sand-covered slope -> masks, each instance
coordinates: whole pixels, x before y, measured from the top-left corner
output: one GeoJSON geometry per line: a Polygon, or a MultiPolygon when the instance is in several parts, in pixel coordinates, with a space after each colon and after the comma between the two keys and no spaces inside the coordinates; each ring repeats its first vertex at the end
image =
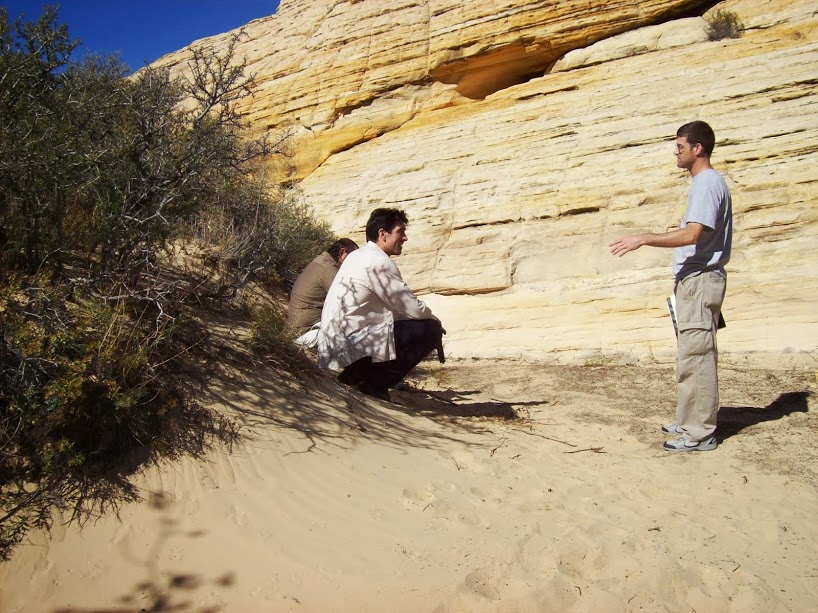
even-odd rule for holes
{"type": "Polygon", "coordinates": [[[816,453],[815,374],[723,365],[719,449],[707,453],[672,454],[662,451],[659,425],[673,414],[673,373],[666,368],[549,366],[483,361],[424,363],[408,390],[393,392],[394,405],[361,397],[322,375],[301,386],[238,356],[203,388],[201,400],[235,416],[243,425],[244,441],[231,453],[215,452],[205,464],[185,461],[149,471],[138,479],[145,499],[84,528],[57,526],[51,539],[35,533],[0,570],[0,610],[7,612],[241,611],[370,612],[719,611],[814,611],[818,606],[816,453]]]}

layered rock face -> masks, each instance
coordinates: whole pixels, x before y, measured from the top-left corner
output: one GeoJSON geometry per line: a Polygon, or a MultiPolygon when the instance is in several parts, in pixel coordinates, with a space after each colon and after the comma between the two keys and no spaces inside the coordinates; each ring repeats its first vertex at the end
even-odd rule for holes
{"type": "MultiPolygon", "coordinates": [[[[408,282],[445,322],[447,352],[454,357],[495,357],[574,362],[672,360],[676,346],[664,299],[672,291],[671,250],[644,248],[616,259],[606,245],[619,234],[673,229],[684,209],[689,177],[676,168],[673,147],[677,126],[696,118],[709,122],[717,133],[713,165],[725,175],[733,195],[735,232],[724,313],[728,327],[719,334],[720,352],[813,367],[818,359],[818,308],[813,297],[818,287],[818,14],[811,0],[735,0],[713,7],[735,11],[747,27],[741,38],[708,41],[703,2],[665,0],[619,3],[592,0],[567,3],[512,0],[491,3],[448,0],[384,0],[342,1],[284,0],[276,16],[249,23],[238,54],[245,57],[260,87],[244,109],[256,133],[289,131],[294,152],[289,180],[299,181],[305,198],[340,234],[362,241],[368,212],[379,206],[401,207],[410,215],[409,241],[397,262],[408,282]]],[[[159,61],[182,71],[187,49],[159,61]]],[[[198,43],[218,47],[226,42],[226,35],[198,43]]]]}

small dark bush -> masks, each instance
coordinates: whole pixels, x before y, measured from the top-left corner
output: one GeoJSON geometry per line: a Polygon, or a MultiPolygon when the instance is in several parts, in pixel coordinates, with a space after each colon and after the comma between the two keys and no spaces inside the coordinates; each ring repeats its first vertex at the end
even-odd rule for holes
{"type": "Polygon", "coordinates": [[[708,28],[708,34],[711,41],[721,40],[727,38],[739,38],[743,31],[744,25],[736,12],[722,9],[718,9],[707,18],[708,28]]]}

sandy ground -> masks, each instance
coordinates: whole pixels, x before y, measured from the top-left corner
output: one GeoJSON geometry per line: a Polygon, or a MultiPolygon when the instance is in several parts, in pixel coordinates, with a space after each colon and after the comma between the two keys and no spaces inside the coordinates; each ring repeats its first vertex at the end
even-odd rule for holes
{"type": "Polygon", "coordinates": [[[722,404],[717,451],[674,455],[661,450],[660,424],[673,418],[674,392],[672,367],[568,366],[476,361],[423,364],[390,404],[364,397],[324,375],[302,384],[234,360],[202,390],[202,400],[234,415],[242,424],[244,440],[231,454],[216,451],[207,462],[182,461],[138,476],[145,500],[84,528],[58,526],[50,538],[35,534],[0,571],[1,611],[237,611],[371,612],[714,611],[818,611],[818,551],[815,370],[778,371],[722,363],[722,404]]]}

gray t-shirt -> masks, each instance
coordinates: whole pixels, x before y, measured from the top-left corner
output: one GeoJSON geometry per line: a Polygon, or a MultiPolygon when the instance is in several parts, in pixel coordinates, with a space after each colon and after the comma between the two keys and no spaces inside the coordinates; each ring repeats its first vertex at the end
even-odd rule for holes
{"type": "Polygon", "coordinates": [[[712,270],[725,277],[726,273],[724,267],[730,259],[732,236],[732,204],[729,189],[721,174],[713,169],[707,169],[697,174],[692,180],[687,199],[687,208],[679,227],[684,227],[692,221],[706,226],[697,244],[674,248],[673,272],[676,280],[701,273],[706,270],[712,270]]]}

